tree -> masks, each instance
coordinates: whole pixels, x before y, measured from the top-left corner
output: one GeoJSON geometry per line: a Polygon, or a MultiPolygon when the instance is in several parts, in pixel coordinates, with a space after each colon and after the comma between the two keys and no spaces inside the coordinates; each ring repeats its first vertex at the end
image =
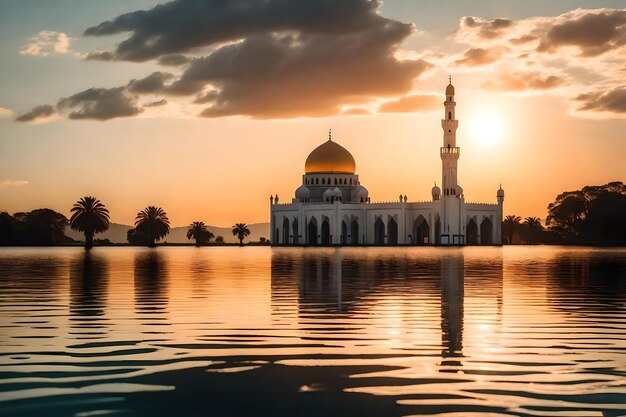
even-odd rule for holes
{"type": "Polygon", "coordinates": [[[522,228],[523,234],[526,242],[529,243],[535,244],[539,242],[544,229],[540,219],[536,217],[528,217],[523,220],[522,228]]]}
{"type": "Polygon", "coordinates": [[[626,186],[621,182],[613,182],[598,186],[586,186],[580,190],[564,192],[556,197],[555,201],[548,206],[548,213],[546,224],[550,230],[567,241],[579,243],[622,244],[626,243],[626,186]]]}
{"type": "Polygon", "coordinates": [[[514,215],[507,215],[503,222],[503,231],[508,237],[508,244],[512,244],[513,240],[513,236],[516,231],[518,231],[519,227],[521,223],[521,217],[514,215]]]}
{"type": "Polygon", "coordinates": [[[85,236],[85,248],[89,249],[93,247],[93,240],[94,234],[103,232],[109,229],[109,211],[96,197],[87,196],[80,199],[71,209],[72,214],[69,221],[72,230],[83,232],[85,236]]]}
{"type": "Polygon", "coordinates": [[[127,240],[131,245],[146,246],[150,244],[148,236],[144,234],[139,232],[135,229],[129,229],[127,232],[127,240]]]}
{"type": "Polygon", "coordinates": [[[266,243],[266,239],[265,237],[261,237],[260,236],[259,241],[261,244],[265,244],[266,243]]]}
{"type": "Polygon", "coordinates": [[[39,245],[49,245],[73,242],[73,240],[65,236],[64,232],[69,220],[62,214],[46,208],[34,210],[30,212],[23,212],[15,213],[14,217],[18,222],[18,244],[39,245]]]}
{"type": "Polygon", "coordinates": [[[166,213],[161,207],[149,206],[147,208],[137,214],[135,224],[135,228],[137,232],[145,235],[148,240],[148,246],[152,247],[156,246],[154,242],[164,237],[169,233],[170,227],[169,220],[166,213]]]}
{"type": "Polygon", "coordinates": [[[209,243],[214,236],[211,232],[206,229],[206,225],[202,222],[193,222],[190,226],[187,232],[187,239],[195,239],[197,248],[202,244],[209,243]]]}
{"type": "Polygon", "coordinates": [[[222,236],[217,236],[215,239],[215,243],[218,244],[224,244],[225,242],[224,237],[222,236]]]}
{"type": "Polygon", "coordinates": [[[232,232],[233,236],[236,236],[240,243],[240,246],[243,246],[243,239],[250,235],[250,231],[245,223],[236,223],[232,228],[232,232]]]}

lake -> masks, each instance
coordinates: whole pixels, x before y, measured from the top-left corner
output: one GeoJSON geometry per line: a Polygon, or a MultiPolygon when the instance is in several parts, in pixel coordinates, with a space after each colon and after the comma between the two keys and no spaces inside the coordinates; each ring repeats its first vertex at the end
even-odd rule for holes
{"type": "Polygon", "coordinates": [[[381,416],[435,415],[443,416],[626,416],[626,249],[519,247],[416,248],[308,248],[224,247],[96,248],[87,253],[79,248],[0,248],[0,416],[381,416]]]}

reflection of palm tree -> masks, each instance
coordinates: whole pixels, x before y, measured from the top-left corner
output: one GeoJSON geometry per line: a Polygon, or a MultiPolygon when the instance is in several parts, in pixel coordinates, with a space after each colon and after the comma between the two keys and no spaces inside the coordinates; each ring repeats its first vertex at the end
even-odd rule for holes
{"type": "Polygon", "coordinates": [[[167,292],[167,282],[169,273],[167,261],[158,251],[148,251],[136,253],[134,264],[134,281],[136,309],[147,314],[157,314],[164,313],[168,301],[167,292]]]}
{"type": "Polygon", "coordinates": [[[161,207],[149,206],[147,208],[137,214],[135,224],[135,228],[138,232],[143,234],[148,238],[149,244],[151,247],[155,246],[155,241],[165,237],[169,232],[170,226],[167,214],[161,207]]]}
{"type": "Polygon", "coordinates": [[[232,228],[232,232],[233,236],[236,236],[238,240],[239,238],[240,246],[244,245],[243,244],[243,239],[250,235],[250,231],[245,223],[236,223],[232,228]]]}
{"type": "Polygon", "coordinates": [[[85,238],[85,248],[88,249],[93,246],[93,238],[94,234],[103,232],[109,229],[109,212],[101,202],[94,197],[87,196],[80,199],[71,209],[72,215],[70,219],[70,227],[74,230],[84,232],[85,238]]]}
{"type": "Polygon", "coordinates": [[[503,224],[508,236],[508,244],[512,244],[513,240],[513,236],[519,227],[521,223],[521,217],[514,215],[507,215],[504,220],[503,224]]]}
{"type": "Polygon", "coordinates": [[[70,263],[70,312],[72,316],[79,316],[83,318],[77,323],[77,327],[88,327],[93,324],[86,323],[103,319],[99,318],[105,315],[105,309],[107,296],[108,278],[108,265],[106,259],[98,256],[91,252],[85,252],[75,260],[70,263]]]}
{"type": "Polygon", "coordinates": [[[190,226],[187,232],[187,238],[190,239],[194,238],[196,242],[196,246],[200,247],[199,246],[204,243],[208,243],[215,236],[211,232],[207,230],[206,225],[202,222],[193,222],[190,226]]]}

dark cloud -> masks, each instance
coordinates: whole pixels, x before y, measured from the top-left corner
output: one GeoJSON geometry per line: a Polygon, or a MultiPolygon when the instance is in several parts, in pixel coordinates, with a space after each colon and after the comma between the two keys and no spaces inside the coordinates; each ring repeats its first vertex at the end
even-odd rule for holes
{"type": "Polygon", "coordinates": [[[411,90],[414,80],[431,65],[421,60],[409,61],[399,61],[393,57],[394,46],[408,34],[409,29],[405,26],[394,26],[393,30],[386,28],[371,32],[337,36],[314,35],[304,36],[285,36],[278,38],[274,35],[265,35],[248,38],[241,43],[224,47],[205,58],[194,60],[178,81],[171,86],[173,90],[197,92],[207,84],[217,89],[212,105],[203,112],[203,116],[211,117],[241,114],[259,118],[311,116],[320,116],[338,113],[343,105],[366,103],[373,98],[401,95],[411,90]]]}
{"type": "Polygon", "coordinates": [[[41,105],[35,107],[30,111],[19,116],[14,120],[21,122],[29,122],[49,117],[56,113],[54,107],[51,105],[41,105]]]}
{"type": "Polygon", "coordinates": [[[480,38],[491,39],[498,37],[506,29],[512,26],[515,22],[508,19],[499,18],[491,20],[484,19],[473,17],[466,17],[461,20],[461,25],[475,30],[480,38]]]}
{"type": "MultiPolygon", "coordinates": [[[[112,20],[103,22],[86,30],[85,35],[101,36],[130,32],[130,36],[119,44],[114,54],[115,60],[144,61],[169,54],[176,54],[260,34],[293,31],[309,34],[322,34],[335,35],[355,32],[397,23],[384,18],[377,14],[377,10],[380,5],[380,1],[358,0],[310,0],[306,1],[292,0],[176,0],[156,6],[149,10],[137,11],[121,15],[112,20]]],[[[100,55],[108,60],[108,55],[100,55]]]]}
{"type": "Polygon", "coordinates": [[[576,97],[575,100],[580,103],[578,110],[589,111],[601,111],[617,113],[626,113],[626,87],[618,87],[608,92],[599,92],[583,94],[576,97]]]}
{"type": "Polygon", "coordinates": [[[565,82],[565,78],[553,75],[549,76],[544,76],[535,72],[523,73],[505,74],[498,77],[493,80],[489,80],[482,84],[482,87],[486,89],[495,91],[512,92],[521,91],[544,90],[555,88],[561,85],[565,82]]]}
{"type": "Polygon", "coordinates": [[[145,108],[158,107],[166,105],[169,102],[165,99],[162,99],[160,100],[148,103],[144,105],[145,108]]]}
{"type": "Polygon", "coordinates": [[[552,52],[563,46],[574,46],[579,48],[582,56],[596,56],[613,49],[626,45],[626,10],[605,9],[598,11],[578,11],[571,17],[551,27],[542,39],[537,49],[541,52],[552,52]]]}
{"type": "Polygon", "coordinates": [[[164,66],[182,66],[188,64],[191,60],[190,58],[180,54],[175,54],[173,55],[167,55],[161,56],[158,60],[158,64],[164,66]]]}
{"type": "Polygon", "coordinates": [[[389,101],[381,104],[377,112],[409,112],[428,111],[436,109],[441,106],[441,98],[433,95],[410,95],[393,101],[389,101]]]}
{"type": "Polygon", "coordinates": [[[461,59],[454,61],[454,65],[459,66],[481,66],[490,64],[500,59],[501,53],[493,51],[487,49],[477,48],[471,48],[466,51],[461,59]]]}
{"type": "Polygon", "coordinates": [[[119,117],[127,117],[137,115],[143,111],[137,104],[137,97],[129,92],[126,87],[119,87],[115,88],[91,88],[66,98],[61,99],[57,105],[57,109],[70,112],[68,116],[71,119],[83,119],[106,120],[119,117]]]}
{"type": "Polygon", "coordinates": [[[157,71],[142,79],[138,80],[134,79],[129,82],[127,87],[129,91],[133,93],[144,94],[155,93],[162,92],[165,88],[167,82],[174,78],[173,74],[157,71]]]}

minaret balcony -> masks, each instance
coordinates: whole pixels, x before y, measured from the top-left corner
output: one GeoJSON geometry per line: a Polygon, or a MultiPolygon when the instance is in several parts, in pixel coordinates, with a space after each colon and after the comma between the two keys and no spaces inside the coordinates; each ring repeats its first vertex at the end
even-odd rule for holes
{"type": "Polygon", "coordinates": [[[456,155],[460,154],[460,148],[458,147],[440,147],[440,151],[441,155],[443,155],[456,154],[456,155]]]}

